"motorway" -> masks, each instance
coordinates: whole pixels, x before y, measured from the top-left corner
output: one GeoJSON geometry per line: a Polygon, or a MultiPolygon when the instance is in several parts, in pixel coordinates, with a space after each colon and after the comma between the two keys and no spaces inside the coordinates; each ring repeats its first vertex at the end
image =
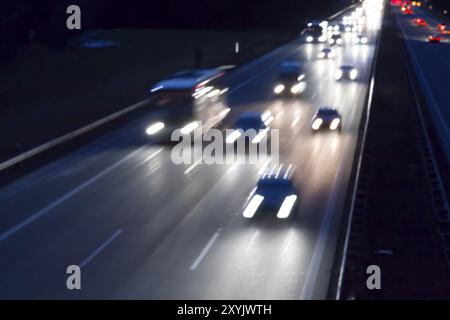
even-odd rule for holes
{"type": "Polygon", "coordinates": [[[267,162],[263,161],[258,165],[233,164],[229,165],[176,165],[171,162],[169,146],[153,145],[144,141],[143,131],[151,116],[137,120],[50,164],[0,189],[0,298],[26,298],[95,299],[99,298],[152,299],[322,299],[326,297],[346,199],[357,141],[357,135],[368,91],[379,29],[368,31],[369,45],[352,46],[350,34],[344,35],[344,46],[336,50],[336,58],[325,61],[316,59],[323,44],[305,44],[303,40],[294,41],[234,71],[227,76],[230,92],[231,119],[246,110],[259,111],[271,110],[275,117],[273,127],[280,129],[280,162],[296,166],[295,181],[300,194],[300,210],[294,220],[287,223],[272,220],[246,221],[241,215],[243,206],[267,162]],[[273,99],[272,90],[279,63],[287,59],[304,62],[308,87],[299,99],[273,99]],[[342,115],[343,124],[342,133],[311,134],[311,120],[317,108],[325,105],[336,106],[342,115]],[[66,287],[66,267],[72,264],[80,265],[82,272],[82,289],[70,291],[66,287]],[[359,75],[355,82],[335,82],[334,70],[343,63],[356,65],[359,75]]]}
{"type": "Polygon", "coordinates": [[[438,24],[445,22],[449,25],[449,21],[441,20],[433,15],[432,12],[423,7],[419,8],[415,7],[413,15],[405,15],[401,14],[399,8],[395,8],[397,23],[406,41],[407,49],[410,56],[414,73],[416,76],[434,120],[437,131],[441,140],[441,144],[446,152],[450,163],[450,108],[448,108],[448,102],[450,98],[450,92],[449,88],[450,78],[450,34],[441,35],[442,39],[440,44],[430,44],[427,40],[428,36],[434,34],[441,34],[438,31],[438,24]],[[412,20],[418,17],[423,17],[427,23],[427,27],[419,27],[412,20]]]}

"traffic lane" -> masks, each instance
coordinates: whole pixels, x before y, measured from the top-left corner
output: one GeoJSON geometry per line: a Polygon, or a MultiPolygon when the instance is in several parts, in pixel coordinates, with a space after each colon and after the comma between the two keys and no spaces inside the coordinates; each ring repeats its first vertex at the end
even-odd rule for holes
{"type": "MultiPolygon", "coordinates": [[[[4,269],[5,282],[10,280],[14,283],[5,283],[4,288],[14,287],[17,294],[28,292],[32,293],[33,289],[23,290],[12,275],[17,274],[21,275],[26,274],[33,278],[40,274],[49,274],[39,278],[47,282],[52,283],[48,278],[54,279],[58,288],[48,285],[49,293],[58,292],[61,288],[62,282],[60,277],[54,277],[59,273],[52,270],[60,270],[64,265],[68,265],[66,261],[71,260],[80,261],[79,256],[86,256],[88,251],[103,239],[109,233],[120,227],[120,223],[115,222],[114,214],[118,211],[118,203],[108,204],[106,198],[122,199],[119,195],[115,194],[112,181],[121,176],[126,176],[128,171],[135,169],[135,167],[149,155],[147,154],[138,154],[137,160],[124,163],[120,173],[105,177],[104,181],[100,181],[90,188],[95,190],[92,194],[88,191],[80,193],[49,212],[50,218],[39,221],[31,226],[32,230],[27,232],[22,239],[23,245],[15,238],[15,245],[24,246],[28,243],[34,243],[33,251],[26,253],[15,251],[14,247],[10,247],[11,251],[6,250],[5,254],[10,260],[15,262],[8,265],[9,272],[4,269]],[[58,238],[64,243],[77,243],[76,248],[69,250],[65,247],[58,251],[58,247],[52,246],[58,238]],[[78,239],[80,235],[85,234],[99,234],[99,236],[89,240],[83,239],[84,245],[80,244],[78,239]],[[25,267],[32,265],[31,261],[42,261],[41,267],[37,266],[32,271],[25,267]],[[92,220],[91,216],[99,217],[98,222],[87,225],[84,221],[92,220]],[[54,230],[64,230],[69,238],[57,233],[55,237],[54,230]],[[49,248],[50,252],[46,253],[40,250],[36,243],[40,243],[43,248],[49,248]],[[87,230],[99,227],[106,227],[105,232],[101,232],[97,229],[91,232],[87,230]],[[42,228],[48,238],[39,238],[42,228]],[[46,224],[52,226],[51,231],[45,228],[46,224]],[[101,222],[104,217],[107,223],[101,222]],[[42,260],[43,256],[48,258],[42,260]]],[[[39,281],[31,281],[25,276],[21,283],[39,285],[39,281]]],[[[147,177],[140,172],[136,177],[132,175],[129,177],[131,182],[140,177],[147,177]]],[[[175,191],[180,187],[179,179],[176,178],[177,185],[166,188],[175,191]]],[[[126,190],[135,190],[134,186],[123,184],[126,190]]],[[[129,210],[133,210],[133,204],[128,204],[129,210]]],[[[188,200],[195,202],[195,196],[188,200]]],[[[128,199],[123,199],[123,203],[127,203],[128,199]]],[[[145,202],[140,200],[135,203],[145,202]]],[[[151,198],[151,194],[146,195],[151,198]]]]}
{"type": "MultiPolygon", "coordinates": [[[[101,239],[95,239],[97,240],[92,242],[99,243],[101,239]]],[[[108,212],[111,210],[103,210],[103,209],[100,211],[104,212],[108,212]]],[[[110,232],[110,233],[114,230],[109,230],[110,232]]],[[[109,183],[107,183],[105,184],[109,185],[109,183]]],[[[132,178],[133,181],[135,178],[132,178]]],[[[83,210],[79,209],[82,211],[85,211],[83,210]]],[[[56,255],[55,255],[53,256],[58,256],[56,255]]],[[[139,202],[138,200],[137,202],[139,202]]],[[[114,229],[113,227],[112,229],[114,229]]],[[[106,235],[106,232],[105,233],[106,235]]]]}
{"type": "MultiPolygon", "coordinates": [[[[127,146],[139,147],[142,143],[141,139],[129,139],[130,136],[140,136],[146,120],[140,119],[135,121],[130,125],[100,139],[76,152],[54,162],[8,185],[0,190],[0,200],[5,204],[0,213],[7,218],[1,220],[0,231],[20,222],[27,218],[28,211],[17,207],[25,203],[28,209],[41,207],[71,190],[90,177],[101,171],[103,167],[108,167],[135,150],[130,150],[127,146]],[[117,148],[124,152],[115,152],[117,148]]],[[[235,71],[227,77],[233,93],[238,92],[255,79],[266,71],[266,64],[275,65],[287,55],[292,54],[292,46],[286,45],[249,64],[235,71]]]]}
{"type": "MultiPolygon", "coordinates": [[[[121,177],[111,175],[106,177],[95,186],[88,187],[77,195],[56,207],[47,214],[41,217],[0,244],[0,256],[2,261],[9,261],[0,266],[0,295],[8,297],[25,297],[37,293],[41,296],[46,296],[52,292],[64,291],[65,285],[65,269],[70,264],[79,264],[108,236],[123,226],[123,221],[129,217],[133,217],[133,207],[128,208],[126,203],[132,203],[140,196],[133,191],[139,186],[138,181],[133,185],[126,185],[126,189],[121,189],[122,183],[121,177]],[[126,193],[126,198],[117,196],[114,188],[126,193]],[[118,219],[120,223],[114,224],[118,219]]],[[[135,170],[133,177],[144,179],[149,177],[158,167],[158,159],[151,159],[156,161],[147,166],[145,170],[135,170]]],[[[160,176],[152,178],[152,188],[147,187],[147,194],[158,191],[158,187],[162,184],[160,176]]],[[[134,169],[143,159],[130,164],[126,170],[134,169]]],[[[152,154],[155,150],[149,150],[148,155],[152,154]]]]}
{"type": "MultiPolygon", "coordinates": [[[[262,66],[271,68],[295,53],[299,53],[302,54],[302,50],[301,46],[306,44],[303,36],[300,36],[301,30],[299,30],[299,37],[269,53],[231,72],[227,78],[227,83],[232,87],[236,88],[236,90],[250,82],[254,79],[260,77],[264,72],[262,66]]],[[[332,19],[329,20],[330,23],[336,23],[341,21],[343,16],[353,9],[351,6],[335,14],[332,19]]]]}
{"type": "MultiPolygon", "coordinates": [[[[40,207],[42,207],[53,199],[60,197],[80,185],[81,182],[87,180],[89,176],[94,176],[96,172],[101,172],[101,167],[106,165],[115,164],[115,159],[122,159],[125,154],[114,152],[108,152],[104,149],[97,149],[93,159],[84,155],[89,160],[79,161],[74,163],[69,161],[70,167],[63,164],[74,155],[69,156],[62,160],[48,166],[40,170],[1,190],[0,194],[3,198],[5,204],[2,210],[8,218],[2,219],[3,224],[0,226],[0,230],[6,230],[10,227],[19,223],[27,218],[27,212],[35,210],[40,207]],[[22,210],[19,206],[26,203],[26,207],[22,210]],[[51,174],[48,173],[50,167],[51,174]]],[[[257,67],[261,64],[275,66],[286,57],[299,50],[299,46],[289,44],[264,57],[264,59],[251,64],[251,68],[257,67]]],[[[238,80],[238,84],[229,83],[234,86],[233,92],[238,92],[242,87],[243,81],[238,80]]],[[[235,78],[241,76],[247,71],[244,67],[242,71],[238,70],[231,74],[235,78]]],[[[117,142],[118,137],[111,137],[108,144],[112,141],[117,142]]],[[[265,68],[256,74],[261,75],[267,72],[265,68]]],[[[133,127],[138,129],[138,135],[141,128],[141,124],[133,127]]],[[[126,144],[131,145],[136,142],[127,140],[126,144]]],[[[86,154],[88,147],[86,150],[82,150],[79,154],[86,154]]],[[[244,84],[248,84],[249,79],[245,79],[244,84]]],[[[122,148],[119,144],[118,149],[122,148]]],[[[230,99],[234,96],[232,93],[230,99]]],[[[130,151],[126,149],[125,153],[130,151]]]]}
{"type": "Polygon", "coordinates": [[[259,176],[255,167],[252,172],[250,168],[230,170],[224,177],[189,214],[189,220],[183,221],[139,271],[122,291],[119,298],[179,299],[261,299],[278,298],[295,299],[300,297],[301,288],[317,232],[315,219],[320,220],[324,203],[336,170],[336,158],[340,157],[339,144],[334,138],[329,142],[327,137],[311,137],[309,128],[305,125],[309,137],[315,141],[316,150],[304,151],[311,145],[307,142],[298,145],[299,150],[294,150],[297,170],[300,174],[300,210],[296,220],[289,224],[271,221],[267,224],[252,224],[244,219],[241,215],[243,204],[259,176]],[[243,184],[251,181],[246,194],[226,182],[233,182],[239,178],[243,184]],[[202,256],[204,248],[209,248],[209,252],[202,256]]]}
{"type": "MultiPolygon", "coordinates": [[[[26,233],[22,233],[0,248],[1,256],[12,263],[2,266],[2,288],[10,288],[15,292],[5,292],[10,296],[33,292],[33,288],[45,284],[45,290],[40,291],[40,296],[56,297],[66,293],[63,270],[67,265],[80,262],[110,235],[119,229],[124,229],[123,233],[118,241],[126,241],[124,254],[117,256],[119,264],[124,261],[127,271],[119,272],[120,268],[107,259],[103,265],[101,255],[87,267],[95,270],[86,274],[95,274],[92,286],[88,276],[84,282],[86,290],[81,291],[81,295],[93,296],[100,291],[105,296],[108,288],[120,281],[122,276],[126,276],[139,262],[139,258],[148,256],[151,251],[189,211],[192,206],[220,179],[222,167],[203,166],[195,169],[188,174],[184,174],[186,166],[167,166],[168,160],[156,159],[131,173],[105,180],[101,186],[103,194],[89,193],[81,194],[75,200],[75,206],[69,201],[57,209],[50,215],[30,226],[26,233]],[[107,272],[111,265],[115,265],[113,277],[105,277],[105,283],[100,281],[107,272]],[[167,186],[172,180],[177,186],[168,192],[167,186]],[[128,231],[134,236],[127,240],[128,231]],[[28,291],[21,285],[32,286],[28,291]],[[98,262],[101,267],[95,267],[98,262]],[[16,248],[24,248],[23,251],[16,248]]],[[[106,251],[115,250],[113,246],[106,251]]]]}
{"type": "MultiPolygon", "coordinates": [[[[189,174],[185,174],[189,166],[170,166],[169,151],[164,151],[150,162],[159,162],[159,166],[146,172],[148,163],[143,163],[158,150],[149,147],[150,152],[139,154],[139,159],[125,163],[119,172],[104,178],[85,192],[78,194],[51,211],[49,215],[29,226],[27,233],[19,234],[8,243],[14,245],[1,252],[12,263],[3,266],[4,288],[13,288],[14,292],[5,292],[8,296],[34,292],[33,288],[42,286],[39,281],[31,281],[29,277],[42,279],[46,284],[50,298],[66,293],[63,282],[61,270],[70,263],[78,262],[117,228],[124,228],[123,217],[124,212],[129,220],[134,221],[136,213],[143,213],[144,220],[136,222],[138,226],[148,222],[147,213],[153,214],[148,224],[156,229],[150,233],[155,236],[143,247],[148,248],[155,245],[166,232],[170,234],[170,228],[164,228],[164,224],[172,225],[173,210],[161,209],[175,197],[179,203],[177,219],[181,219],[189,208],[189,203],[194,204],[209,187],[208,181],[212,183],[219,179],[220,171],[216,169],[211,173],[208,166],[204,175],[195,177],[202,181],[200,189],[197,180],[192,179],[192,174],[196,173],[196,167],[189,174]],[[33,247],[31,252],[22,252],[15,250],[19,247],[29,248],[31,242],[33,247]],[[68,246],[54,246],[56,238],[58,242],[70,244],[68,246]],[[21,284],[34,286],[26,291],[21,284]],[[151,175],[154,170],[158,170],[158,176],[151,175]],[[45,237],[40,236],[45,229],[45,237]],[[186,196],[182,198],[183,190],[186,196]],[[48,285],[55,282],[55,286],[48,285]],[[156,205],[154,199],[159,201],[156,205]],[[90,235],[95,235],[91,240],[90,235]],[[38,261],[37,265],[32,261],[38,261]],[[20,278],[19,282],[15,274],[20,278]]],[[[48,293],[43,290],[39,295],[44,296],[48,293]]],[[[105,284],[116,282],[106,279],[105,284]]],[[[128,267],[132,269],[135,264],[129,263],[128,267]]],[[[120,279],[120,273],[113,278],[120,279]]],[[[88,292],[91,296],[92,290],[83,290],[88,292]]]]}
{"type": "MultiPolygon", "coordinates": [[[[290,227],[286,237],[286,228],[282,228],[267,237],[268,245],[265,241],[265,235],[249,226],[240,215],[246,196],[234,188],[226,192],[219,186],[207,195],[208,200],[197,205],[202,209],[194,208],[189,221],[178,226],[174,232],[145,264],[122,291],[119,297],[136,298],[219,298],[270,298],[273,292],[275,297],[298,298],[301,290],[302,276],[305,272],[308,259],[317,229],[320,224],[323,201],[330,186],[326,184],[333,180],[336,170],[336,162],[330,155],[338,158],[352,152],[343,152],[340,136],[310,135],[310,121],[309,116],[297,124],[303,129],[302,141],[292,153],[292,159],[300,172],[301,190],[301,215],[309,218],[311,229],[299,231],[295,225],[290,227]],[[275,252],[290,251],[286,243],[302,246],[303,257],[296,257],[291,260],[292,265],[279,265],[286,260],[280,259],[274,262],[275,252]],[[209,254],[199,263],[203,266],[192,269],[200,254],[212,238],[214,242],[209,254]],[[248,247],[251,242],[260,252],[260,258],[251,255],[245,260],[241,255],[243,249],[248,247]],[[224,215],[230,218],[229,226],[219,214],[210,214],[217,211],[217,207],[224,208],[224,215]],[[274,284],[266,279],[278,279],[279,290],[274,290],[274,284]],[[254,240],[258,236],[262,238],[260,247],[254,240]],[[250,281],[254,284],[243,287],[239,285],[250,281]],[[209,204],[213,204],[214,208],[205,209],[209,204]],[[301,236],[305,236],[302,243],[298,241],[301,236]],[[285,270],[281,275],[276,270],[285,270]],[[202,236],[197,240],[200,229],[202,236]],[[235,199],[241,199],[236,204],[235,199]]],[[[366,86],[354,91],[353,95],[341,95],[344,105],[362,110],[366,86]]],[[[292,113],[296,112],[302,107],[301,102],[292,102],[290,108],[281,114],[284,118],[282,128],[291,128],[292,113]]],[[[257,178],[247,176],[251,170],[247,169],[237,175],[244,181],[252,181],[249,190],[256,182],[257,178]]],[[[309,224],[305,221],[301,225],[303,229],[309,224]]],[[[306,106],[306,112],[311,112],[310,107],[306,106]]],[[[351,169],[345,173],[348,178],[351,169]]],[[[351,135],[344,135],[348,140],[351,135]]],[[[275,123],[281,119],[276,117],[275,123]]]]}
{"type": "MultiPolygon", "coordinates": [[[[450,53],[450,43],[430,44],[427,41],[427,37],[430,33],[428,29],[419,27],[415,25],[406,17],[401,15],[397,15],[398,21],[400,23],[406,39],[412,47],[417,61],[424,76],[432,95],[439,107],[439,111],[447,124],[447,128],[450,121],[450,110],[446,107],[450,98],[450,93],[448,89],[448,83],[450,83],[450,66],[448,60],[450,53]]],[[[429,19],[429,13],[425,13],[424,16],[429,19]]]]}
{"type": "Polygon", "coordinates": [[[77,151],[61,158],[3,187],[0,191],[0,200],[2,204],[0,211],[0,234],[5,230],[29,217],[30,212],[35,211],[72,190],[97,174],[106,168],[113,166],[139,148],[143,146],[142,140],[138,138],[141,133],[135,122],[93,142],[77,151]]]}

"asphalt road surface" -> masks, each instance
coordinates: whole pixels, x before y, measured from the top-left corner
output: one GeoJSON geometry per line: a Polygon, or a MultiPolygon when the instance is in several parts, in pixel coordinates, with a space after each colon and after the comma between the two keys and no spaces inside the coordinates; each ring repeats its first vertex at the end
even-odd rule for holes
{"type": "Polygon", "coordinates": [[[245,111],[271,111],[275,116],[273,127],[280,129],[280,162],[296,166],[295,181],[300,194],[300,209],[294,220],[287,223],[270,219],[253,222],[245,220],[241,215],[243,206],[268,161],[263,161],[258,165],[176,165],[171,162],[170,147],[147,144],[142,134],[150,118],[138,120],[22,178],[0,190],[0,298],[63,298],[227,299],[318,299],[326,296],[355,149],[358,129],[368,89],[378,30],[370,30],[368,45],[352,46],[350,34],[345,35],[343,47],[336,49],[336,58],[325,61],[316,59],[322,44],[307,44],[302,40],[295,41],[229,74],[231,118],[245,111]],[[277,99],[272,97],[272,90],[280,62],[287,59],[305,62],[307,89],[299,99],[277,99]],[[343,132],[311,134],[311,120],[317,108],[325,105],[337,107],[342,114],[343,132]],[[355,82],[335,82],[334,70],[343,63],[350,63],[358,68],[359,76],[355,82]],[[70,291],[66,287],[66,268],[73,263],[82,267],[82,289],[70,291]]]}

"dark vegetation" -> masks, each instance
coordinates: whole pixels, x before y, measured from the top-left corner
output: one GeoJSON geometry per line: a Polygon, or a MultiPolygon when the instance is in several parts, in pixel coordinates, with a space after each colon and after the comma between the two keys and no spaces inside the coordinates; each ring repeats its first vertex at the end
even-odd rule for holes
{"type": "Polygon", "coordinates": [[[34,40],[41,41],[52,47],[59,48],[64,47],[67,42],[67,38],[73,36],[77,32],[69,31],[64,27],[67,16],[66,9],[71,4],[79,5],[82,11],[82,25],[83,31],[101,28],[140,28],[240,30],[258,29],[275,30],[301,27],[307,18],[325,16],[350,3],[353,0],[321,0],[309,1],[287,0],[276,1],[270,0],[223,0],[219,1],[203,0],[90,0],[8,0],[0,2],[0,9],[2,16],[0,23],[0,57],[9,57],[15,55],[18,45],[34,40]]]}

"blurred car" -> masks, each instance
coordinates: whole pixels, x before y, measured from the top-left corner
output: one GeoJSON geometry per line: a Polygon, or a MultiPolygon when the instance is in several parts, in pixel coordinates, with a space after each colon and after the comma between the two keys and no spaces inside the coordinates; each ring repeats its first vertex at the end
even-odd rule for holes
{"type": "Polygon", "coordinates": [[[427,25],[426,21],[422,18],[415,18],[414,21],[417,25],[422,27],[426,27],[427,25]]]}
{"type": "Polygon", "coordinates": [[[353,43],[356,44],[367,44],[368,42],[368,38],[366,36],[359,34],[360,35],[355,35],[353,38],[353,43]]]}
{"type": "Polygon", "coordinates": [[[334,57],[334,53],[332,49],[330,48],[324,48],[319,52],[318,57],[320,59],[329,59],[334,57]]]}
{"type": "Polygon", "coordinates": [[[343,40],[341,35],[339,34],[333,34],[329,39],[329,41],[328,41],[330,45],[339,45],[339,46],[343,44],[343,40]]]}
{"type": "Polygon", "coordinates": [[[298,210],[298,199],[299,195],[296,189],[292,178],[293,176],[293,166],[289,165],[285,171],[282,164],[281,166],[274,166],[264,174],[262,176],[249,196],[242,213],[244,218],[249,219],[255,218],[274,217],[281,219],[287,219],[295,215],[298,210]]]}
{"type": "Polygon", "coordinates": [[[226,144],[233,144],[238,142],[238,140],[243,139],[246,146],[250,143],[254,144],[258,144],[266,139],[270,139],[270,124],[274,118],[270,112],[268,111],[263,113],[255,112],[248,112],[241,115],[237,120],[232,127],[232,130],[227,130],[228,133],[225,140],[226,144]]]}
{"type": "Polygon", "coordinates": [[[337,23],[333,24],[330,24],[327,29],[330,32],[341,32],[345,31],[345,25],[342,23],[337,23]]]}
{"type": "Polygon", "coordinates": [[[323,26],[323,24],[318,22],[309,22],[307,26],[303,33],[304,36],[307,43],[321,43],[325,42],[327,38],[323,26]]]}
{"type": "Polygon", "coordinates": [[[409,6],[402,6],[401,9],[402,12],[407,15],[411,15],[415,13],[414,12],[411,8],[411,6],[407,5],[409,6]]]}
{"type": "Polygon", "coordinates": [[[335,72],[335,80],[337,80],[338,81],[343,79],[354,80],[357,78],[358,74],[358,72],[356,68],[350,65],[341,65],[335,72]]]}
{"type": "Polygon", "coordinates": [[[445,22],[441,22],[438,26],[438,30],[443,34],[450,34],[450,30],[447,29],[447,26],[445,22]]]}
{"type": "Polygon", "coordinates": [[[440,43],[441,41],[441,36],[439,35],[429,35],[428,40],[429,43],[440,43]]]}
{"type": "Polygon", "coordinates": [[[313,132],[318,132],[316,131],[322,130],[341,131],[341,116],[336,109],[327,107],[319,108],[319,109],[313,118],[311,127],[313,132]]]}
{"type": "Polygon", "coordinates": [[[146,126],[145,133],[155,141],[162,142],[170,142],[172,133],[177,130],[183,135],[195,135],[198,133],[204,132],[220,124],[230,110],[227,105],[226,96],[228,89],[223,82],[223,77],[226,71],[219,69],[195,69],[180,72],[154,85],[150,90],[150,98],[148,104],[152,111],[153,121],[146,126]]]}
{"type": "Polygon", "coordinates": [[[301,64],[297,62],[282,62],[279,67],[279,72],[276,80],[274,86],[273,91],[276,96],[285,95],[295,96],[299,95],[305,90],[306,86],[305,78],[305,74],[302,69],[301,64]]]}

